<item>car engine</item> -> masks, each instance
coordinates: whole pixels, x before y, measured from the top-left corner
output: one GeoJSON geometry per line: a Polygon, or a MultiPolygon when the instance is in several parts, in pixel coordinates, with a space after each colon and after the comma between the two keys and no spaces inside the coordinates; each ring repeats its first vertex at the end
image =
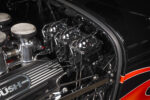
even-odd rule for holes
{"type": "MultiPolygon", "coordinates": [[[[113,83],[114,75],[115,74],[113,69],[115,65],[116,61],[115,55],[115,51],[111,42],[109,38],[105,34],[106,32],[101,28],[84,16],[67,8],[63,9],[63,13],[58,10],[63,8],[58,8],[55,5],[51,4],[51,8],[55,8],[54,13],[52,9],[50,15],[54,16],[54,20],[45,22],[40,29],[38,25],[32,23],[32,21],[27,21],[25,22],[20,20],[14,21],[13,17],[9,13],[1,12],[0,15],[0,81],[0,100],[73,100],[104,100],[107,96],[103,95],[110,94],[109,91],[113,83]],[[98,82],[103,80],[103,84],[98,82]],[[85,90],[81,94],[80,91],[85,90]],[[73,96],[72,95],[73,93],[77,93],[73,96]],[[56,16],[59,15],[59,17],[56,16]]],[[[18,3],[11,2],[14,0],[9,0],[9,7],[13,10],[13,5],[18,3]]]]}

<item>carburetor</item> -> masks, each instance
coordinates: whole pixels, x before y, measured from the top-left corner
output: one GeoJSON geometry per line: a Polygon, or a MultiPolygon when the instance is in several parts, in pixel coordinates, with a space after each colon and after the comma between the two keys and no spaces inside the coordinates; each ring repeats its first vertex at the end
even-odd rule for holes
{"type": "Polygon", "coordinates": [[[82,35],[79,29],[75,27],[72,27],[68,29],[61,34],[57,34],[55,38],[55,41],[57,45],[55,46],[57,46],[56,50],[57,58],[58,58],[60,62],[64,62],[69,60],[70,56],[70,50],[69,46],[71,43],[72,42],[82,37],[82,35]]]}
{"type": "Polygon", "coordinates": [[[64,21],[65,20],[61,20],[56,22],[48,24],[47,24],[43,27],[42,32],[44,40],[44,43],[48,50],[49,48],[50,50],[50,52],[54,52],[56,48],[55,48],[57,44],[55,44],[56,42],[56,36],[59,36],[57,35],[62,34],[66,29],[67,31],[68,26],[67,25],[64,21]],[[48,46],[50,47],[47,47],[48,46]]]}
{"type": "Polygon", "coordinates": [[[86,36],[81,38],[77,40],[72,42],[70,46],[71,53],[72,57],[71,56],[72,60],[73,61],[69,61],[71,62],[75,65],[82,62],[83,64],[83,62],[87,64],[88,65],[89,63],[93,63],[93,61],[97,61],[95,60],[99,59],[97,55],[98,55],[98,52],[99,54],[102,47],[102,41],[98,40],[94,35],[88,35],[90,36],[86,36]]]}
{"type": "Polygon", "coordinates": [[[52,51],[54,50],[58,60],[60,61],[58,62],[64,62],[75,65],[78,63],[83,62],[89,62],[93,63],[95,60],[100,59],[95,55],[99,55],[98,54],[102,47],[102,41],[97,39],[93,34],[89,35],[82,31],[81,30],[80,23],[79,25],[69,26],[66,21],[61,20],[60,21],[56,21],[58,22],[51,23],[45,26],[44,27],[42,31],[43,31],[43,36],[46,41],[50,41],[50,43],[48,44],[50,47],[50,51],[52,51]]]}

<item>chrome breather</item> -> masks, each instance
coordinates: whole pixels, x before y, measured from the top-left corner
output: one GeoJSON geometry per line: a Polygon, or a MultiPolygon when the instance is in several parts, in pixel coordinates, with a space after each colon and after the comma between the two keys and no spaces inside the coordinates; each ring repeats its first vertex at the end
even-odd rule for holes
{"type": "Polygon", "coordinates": [[[7,26],[7,23],[8,25],[11,19],[11,16],[9,14],[0,12],[0,75],[1,75],[7,71],[7,67],[5,58],[4,51],[2,49],[3,46],[7,37],[6,33],[2,31],[4,30],[3,29],[7,26]]]}
{"type": "Polygon", "coordinates": [[[6,34],[5,33],[0,31],[0,75],[4,73],[5,71],[6,73],[6,67],[7,69],[6,64],[6,63],[4,55],[2,48],[2,46],[4,42],[6,39],[6,34]]]}
{"type": "Polygon", "coordinates": [[[10,15],[6,13],[2,13],[1,11],[0,16],[0,22],[5,22],[11,19],[10,15]]]}
{"type": "Polygon", "coordinates": [[[1,47],[0,48],[0,75],[1,75],[6,72],[6,68],[7,70],[5,59],[4,54],[1,47]]]}
{"type": "Polygon", "coordinates": [[[6,34],[4,32],[0,31],[0,45],[4,44],[3,43],[6,39],[6,34]]]}
{"type": "Polygon", "coordinates": [[[9,14],[0,12],[0,30],[4,28],[6,24],[7,25],[11,20],[11,16],[9,14]]]}
{"type": "Polygon", "coordinates": [[[16,24],[11,27],[11,31],[14,36],[15,37],[20,41],[19,48],[20,49],[16,50],[16,54],[19,54],[20,56],[20,61],[23,63],[30,63],[33,59],[33,48],[34,44],[33,43],[32,38],[36,33],[36,27],[33,25],[29,23],[18,23],[20,24],[16,24]]]}

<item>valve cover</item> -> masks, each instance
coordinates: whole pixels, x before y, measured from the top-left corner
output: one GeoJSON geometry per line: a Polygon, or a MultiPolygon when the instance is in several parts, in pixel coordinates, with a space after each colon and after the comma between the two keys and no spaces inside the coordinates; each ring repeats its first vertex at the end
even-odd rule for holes
{"type": "Polygon", "coordinates": [[[58,76],[63,73],[63,69],[62,69],[60,64],[55,60],[42,60],[40,61],[36,61],[36,62],[32,64],[27,67],[14,71],[16,72],[9,73],[9,75],[1,77],[0,81],[1,79],[2,81],[0,83],[0,100],[17,100],[23,98],[23,96],[27,93],[29,95],[34,90],[39,88],[43,85],[47,83],[47,84],[50,83],[53,89],[55,84],[56,86],[56,80],[53,79],[57,79],[58,76]],[[22,95],[23,93],[24,95],[22,95]]]}

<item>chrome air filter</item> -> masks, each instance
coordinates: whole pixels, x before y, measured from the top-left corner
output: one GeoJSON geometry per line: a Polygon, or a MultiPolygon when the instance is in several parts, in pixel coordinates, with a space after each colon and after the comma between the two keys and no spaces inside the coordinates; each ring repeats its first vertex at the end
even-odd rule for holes
{"type": "Polygon", "coordinates": [[[35,35],[36,31],[36,27],[33,25],[29,23],[19,23],[17,24],[16,24],[11,27],[11,31],[16,37],[20,38],[24,38],[28,39],[35,35]]]}
{"type": "Polygon", "coordinates": [[[5,73],[7,68],[6,65],[4,54],[1,46],[3,46],[4,43],[6,39],[6,34],[4,32],[0,31],[0,76],[4,73],[5,73]]]}
{"type": "Polygon", "coordinates": [[[5,13],[0,13],[0,23],[4,23],[7,22],[11,20],[11,16],[9,14],[5,13]]]}
{"type": "Polygon", "coordinates": [[[21,60],[20,58],[21,62],[26,63],[32,62],[33,58],[32,55],[33,57],[33,48],[34,44],[33,43],[32,38],[36,33],[36,27],[33,25],[29,23],[18,23],[20,24],[16,24],[11,27],[11,31],[14,36],[17,37],[20,42],[19,51],[20,49],[21,60]]]}
{"type": "Polygon", "coordinates": [[[4,32],[0,31],[0,46],[6,39],[6,34],[4,32]]]}

